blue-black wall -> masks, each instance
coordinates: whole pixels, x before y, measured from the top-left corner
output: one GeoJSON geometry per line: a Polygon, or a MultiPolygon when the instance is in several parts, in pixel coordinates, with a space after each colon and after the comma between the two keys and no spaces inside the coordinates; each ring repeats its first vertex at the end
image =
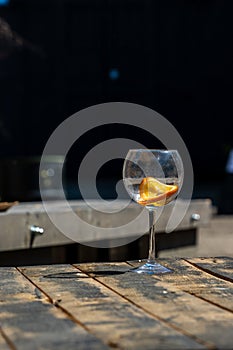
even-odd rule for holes
{"type": "MultiPolygon", "coordinates": [[[[227,152],[232,146],[232,111],[233,39],[232,1],[216,0],[193,1],[175,0],[11,0],[8,5],[0,8],[0,16],[8,21],[12,28],[24,38],[43,51],[41,55],[25,47],[22,51],[15,52],[6,59],[0,59],[0,152],[2,157],[13,155],[38,155],[42,152],[44,144],[55,127],[67,117],[81,109],[94,104],[111,101],[121,101],[134,102],[153,108],[173,123],[180,133],[188,147],[193,160],[196,180],[204,178],[220,179],[224,174],[227,152]]],[[[78,155],[81,159],[86,151],[101,140],[116,136],[133,136],[147,141],[148,147],[153,147],[156,141],[136,130],[109,127],[93,131],[78,144],[78,155]]],[[[109,167],[107,173],[111,176],[113,167],[109,167]]],[[[77,152],[73,151],[73,156],[77,157],[77,152]]]]}

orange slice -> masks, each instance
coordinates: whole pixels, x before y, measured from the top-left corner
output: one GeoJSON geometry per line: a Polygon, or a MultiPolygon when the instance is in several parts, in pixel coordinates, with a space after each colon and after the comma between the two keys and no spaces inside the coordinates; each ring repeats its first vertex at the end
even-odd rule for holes
{"type": "Polygon", "coordinates": [[[148,177],[143,179],[139,186],[140,198],[139,203],[143,205],[153,204],[156,205],[160,205],[164,204],[168,202],[170,197],[175,194],[178,190],[178,186],[176,185],[168,185],[160,182],[154,178],[152,177],[148,177]]]}

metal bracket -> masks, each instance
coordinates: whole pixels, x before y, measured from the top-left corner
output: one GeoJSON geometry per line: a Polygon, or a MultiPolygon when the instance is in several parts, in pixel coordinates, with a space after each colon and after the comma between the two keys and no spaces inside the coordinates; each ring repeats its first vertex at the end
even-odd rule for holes
{"type": "Polygon", "coordinates": [[[31,225],[29,229],[30,231],[30,248],[32,248],[34,240],[36,236],[41,235],[44,233],[44,229],[40,227],[35,225],[31,225]]]}

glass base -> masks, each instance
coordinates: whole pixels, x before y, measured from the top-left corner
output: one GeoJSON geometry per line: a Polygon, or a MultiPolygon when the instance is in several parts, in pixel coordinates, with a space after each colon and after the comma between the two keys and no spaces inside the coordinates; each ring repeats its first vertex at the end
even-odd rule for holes
{"type": "Polygon", "coordinates": [[[170,273],[173,271],[163,266],[158,263],[154,262],[151,262],[147,261],[146,263],[142,265],[129,271],[134,272],[142,274],[140,273],[153,274],[159,274],[170,273]]]}

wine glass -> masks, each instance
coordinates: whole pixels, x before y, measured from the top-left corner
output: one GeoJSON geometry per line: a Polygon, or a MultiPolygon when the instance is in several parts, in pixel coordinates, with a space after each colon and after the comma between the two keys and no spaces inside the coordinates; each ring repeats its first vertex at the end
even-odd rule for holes
{"type": "Polygon", "coordinates": [[[124,185],[131,198],[139,204],[146,207],[149,212],[149,255],[146,263],[138,268],[131,270],[140,273],[147,273],[151,274],[171,272],[172,271],[156,262],[156,256],[155,217],[156,208],[166,205],[176,198],[179,191],[182,185],[184,172],[181,158],[177,150],[164,150],[132,149],[127,154],[123,168],[123,177],[124,185]]]}

